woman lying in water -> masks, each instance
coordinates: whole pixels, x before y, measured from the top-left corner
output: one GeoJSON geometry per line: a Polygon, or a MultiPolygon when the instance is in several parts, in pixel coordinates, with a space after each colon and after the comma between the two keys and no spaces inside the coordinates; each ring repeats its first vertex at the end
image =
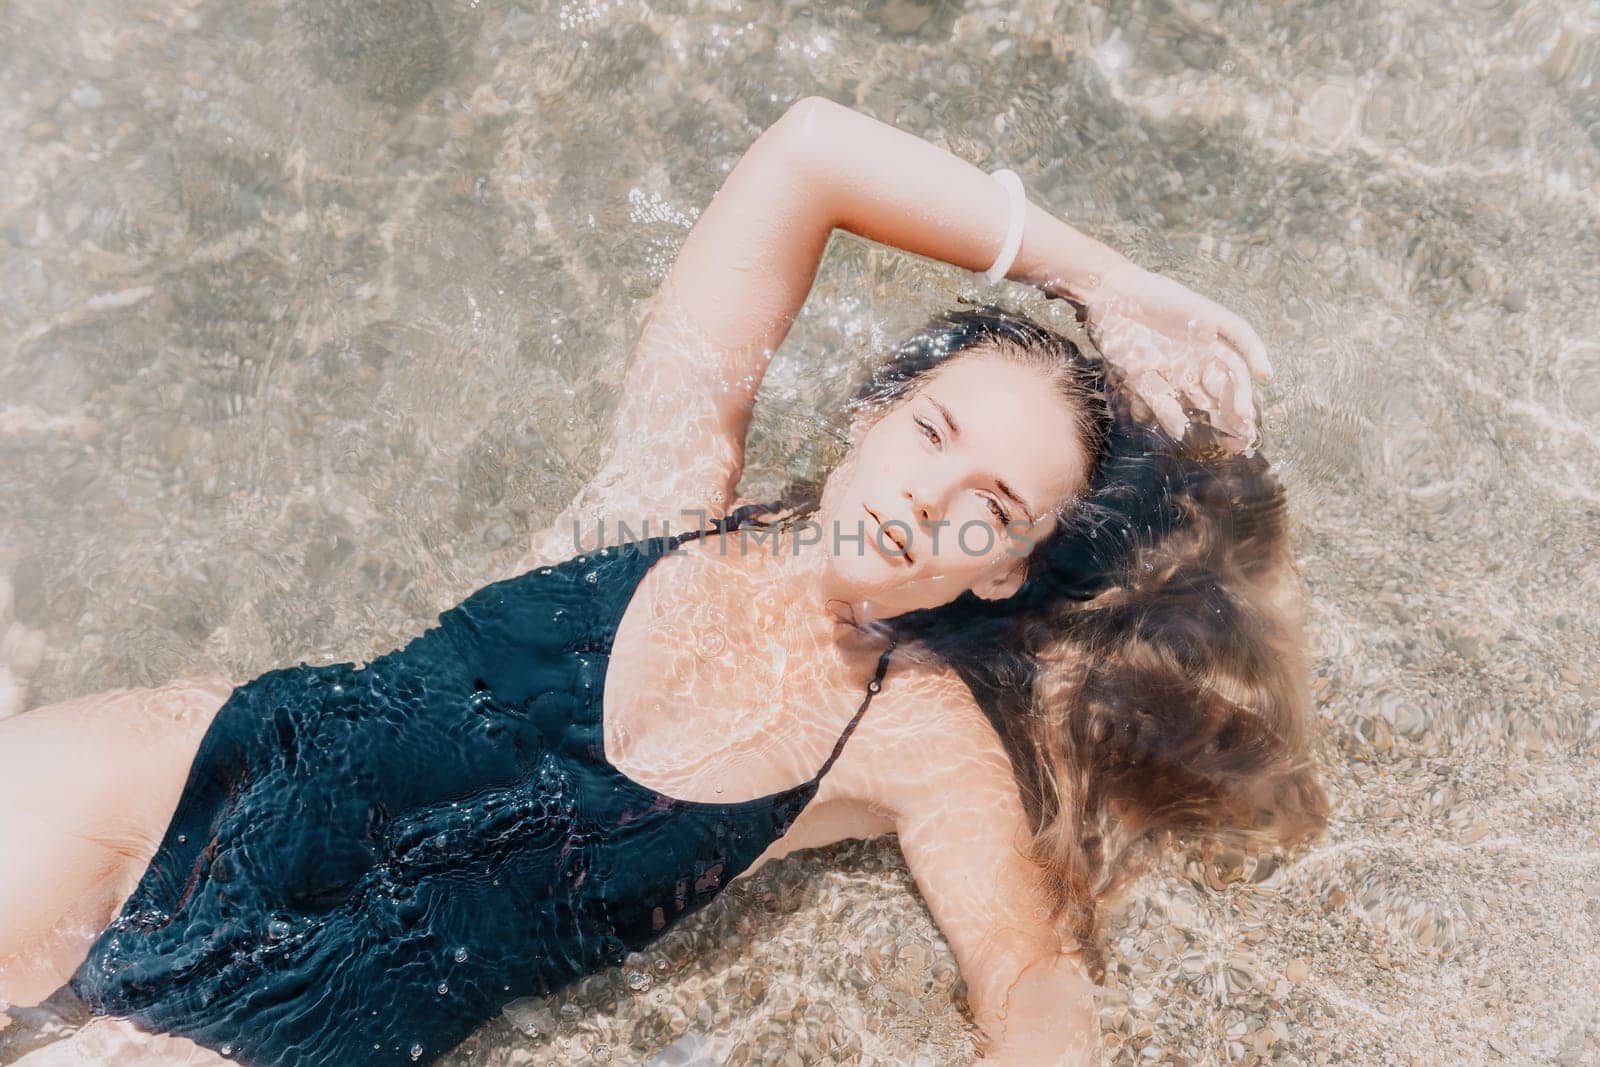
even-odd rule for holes
{"type": "Polygon", "coordinates": [[[534,543],[517,576],[482,588],[406,647],[367,664],[287,668],[240,686],[213,678],[71,700],[0,722],[0,851],[28,861],[0,867],[0,1004],[32,1005],[68,981],[99,1017],[70,1039],[24,1057],[73,1061],[117,1055],[272,1064],[432,1061],[515,998],[552,992],[641,949],[736,880],[790,851],[893,832],[963,976],[988,1063],[1089,1062],[1096,1048],[1097,906],[1130,872],[1135,843],[1174,831],[1291,844],[1320,825],[1324,802],[1305,763],[1303,682],[1281,492],[1252,446],[1251,370],[1268,373],[1258,338],[1235,316],[1177,284],[1142,271],[949,153],[838,105],[804,99],[756,141],[695,225],[640,331],[601,471],[534,543]],[[1027,319],[988,307],[946,314],[897,348],[854,398],[849,453],[821,486],[766,507],[732,507],[753,403],[768,361],[801,307],[834,227],[966,267],[1033,283],[1082,307],[1110,366],[1027,319]],[[607,532],[683,526],[696,512],[728,518],[619,544],[607,532]],[[1185,429],[1184,401],[1209,417],[1185,429]]]}

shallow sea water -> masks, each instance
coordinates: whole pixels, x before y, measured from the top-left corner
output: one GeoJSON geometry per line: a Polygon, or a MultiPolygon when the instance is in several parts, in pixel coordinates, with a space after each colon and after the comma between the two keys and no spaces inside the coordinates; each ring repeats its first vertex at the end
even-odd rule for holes
{"type": "MultiPolygon", "coordinates": [[[[1266,339],[1279,374],[1263,391],[1267,449],[1292,492],[1296,554],[1308,586],[1321,759],[1336,812],[1324,839],[1279,865],[1172,858],[1138,882],[1110,923],[1113,987],[1100,1015],[1109,1063],[1600,1063],[1600,336],[1600,11],[1577,2],[1000,4],[502,3],[489,0],[291,0],[285,3],[12,0],[0,13],[0,451],[0,572],[11,576],[17,621],[46,635],[27,705],[213,669],[243,679],[288,662],[362,660],[396,645],[504,567],[592,470],[632,332],[688,227],[748,144],[797,97],[817,92],[918,132],[982,167],[1013,166],[1037,203],[1241,312],[1266,339]]],[[[891,839],[787,859],[733,889],[642,957],[547,1001],[520,1003],[451,1056],[452,1063],[963,1063],[974,1055],[953,967],[891,839]]],[[[753,499],[837,457],[841,397],[874,354],[927,314],[984,291],[973,275],[838,234],[760,400],[743,494],[753,499]]],[[[0,1056],[48,1041],[82,1019],[61,996],[0,1037],[0,1056]]],[[[1065,326],[1019,286],[996,292],[1065,326]]]]}

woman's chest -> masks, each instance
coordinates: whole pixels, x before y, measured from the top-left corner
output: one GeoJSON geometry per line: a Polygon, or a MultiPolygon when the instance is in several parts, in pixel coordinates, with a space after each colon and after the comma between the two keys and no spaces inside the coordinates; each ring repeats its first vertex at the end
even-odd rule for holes
{"type": "MultiPolygon", "coordinates": [[[[765,611],[760,588],[718,575],[704,565],[668,559],[651,569],[626,607],[614,635],[601,704],[605,757],[617,770],[650,790],[680,799],[708,803],[732,803],[768,796],[808,782],[819,770],[865,694],[847,690],[839,660],[827,647],[796,647],[765,611]]],[[[825,776],[816,803],[838,798],[825,776]]]]}

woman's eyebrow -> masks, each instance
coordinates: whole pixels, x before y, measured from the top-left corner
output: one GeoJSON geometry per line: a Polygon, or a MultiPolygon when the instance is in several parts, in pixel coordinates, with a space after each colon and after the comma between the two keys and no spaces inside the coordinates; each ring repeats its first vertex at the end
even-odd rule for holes
{"type": "Polygon", "coordinates": [[[928,394],[928,399],[944,418],[951,432],[952,438],[958,438],[960,434],[959,427],[950,412],[932,396],[928,394]]]}
{"type": "MultiPolygon", "coordinates": [[[[1024,513],[1030,524],[1037,524],[1036,512],[1002,479],[996,477],[996,486],[1002,494],[1013,500],[1024,513]]],[[[947,408],[931,395],[925,394],[930,403],[937,409],[947,424],[953,440],[960,437],[959,426],[947,408]]]]}
{"type": "Polygon", "coordinates": [[[997,488],[1016,503],[1028,519],[1030,524],[1035,524],[1037,520],[1033,511],[1003,479],[996,478],[996,484],[997,488]]]}

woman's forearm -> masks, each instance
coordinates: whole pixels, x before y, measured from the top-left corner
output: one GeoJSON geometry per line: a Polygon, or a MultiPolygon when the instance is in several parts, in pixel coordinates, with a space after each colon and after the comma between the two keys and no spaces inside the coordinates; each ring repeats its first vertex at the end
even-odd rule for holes
{"type": "MultiPolygon", "coordinates": [[[[813,96],[794,108],[800,154],[833,224],[870,239],[976,271],[988,270],[1000,250],[1010,221],[1010,203],[1005,189],[983,170],[914,135],[827,100],[813,96]]],[[[1007,276],[1086,303],[1110,269],[1126,261],[1119,254],[1030,202],[1026,205],[1022,245],[1007,276]]]]}
{"type": "MultiPolygon", "coordinates": [[[[657,299],[685,311],[700,335],[723,350],[731,379],[752,394],[770,354],[782,343],[807,296],[829,237],[836,226],[879,242],[977,271],[989,269],[1002,245],[1009,222],[1010,203],[1004,188],[981,170],[918,137],[818,96],[798,101],[751,145],[692,228],[657,299]]],[[[1008,276],[1087,303],[1099,279],[1125,259],[1030,202],[1026,207],[1022,244],[1008,276]]]]}

